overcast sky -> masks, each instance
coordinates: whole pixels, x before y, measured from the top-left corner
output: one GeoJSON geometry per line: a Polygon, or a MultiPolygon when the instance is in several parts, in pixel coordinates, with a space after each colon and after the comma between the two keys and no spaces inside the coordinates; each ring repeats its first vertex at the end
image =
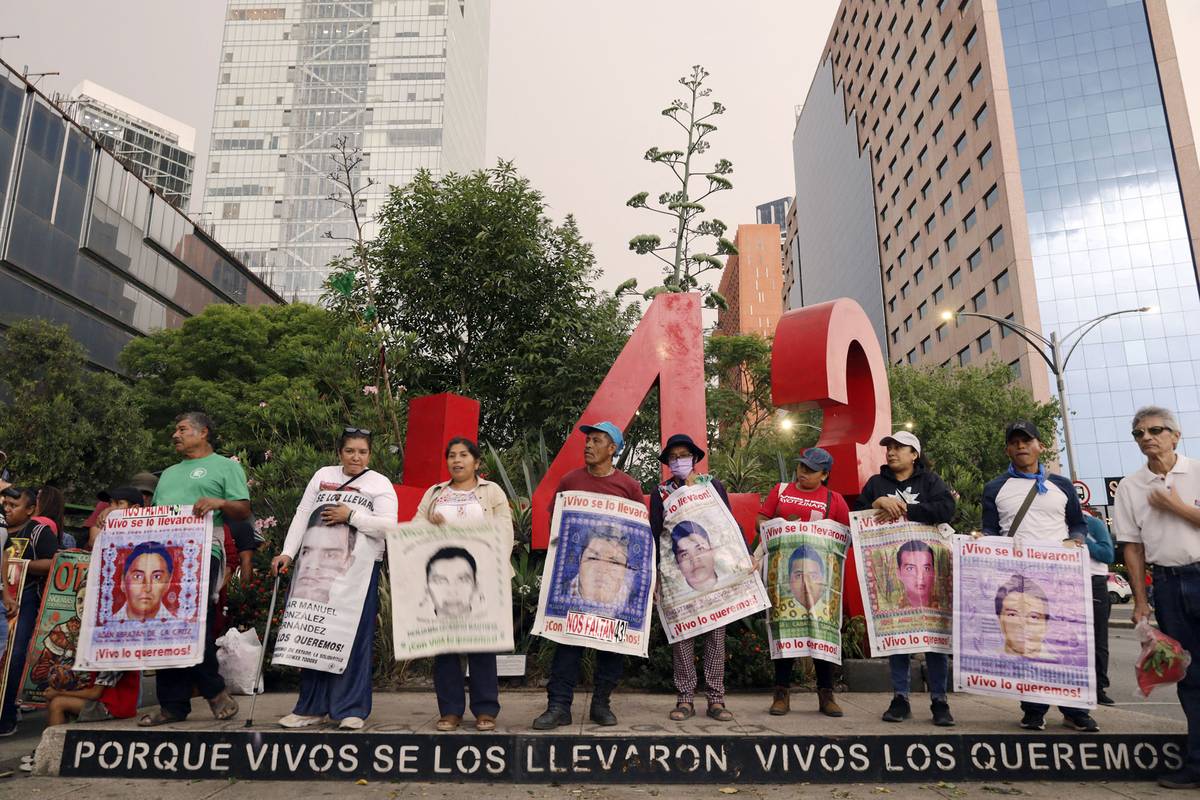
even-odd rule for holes
{"type": "MultiPolygon", "coordinates": [[[[794,193],[790,144],[796,106],[803,102],[837,6],[834,0],[504,0],[493,0],[487,160],[511,159],[545,195],[555,219],[574,212],[605,273],[605,288],[637,276],[644,287],[655,283],[657,270],[649,256],[638,257],[627,249],[628,239],[641,232],[666,233],[657,216],[625,208],[624,201],[640,190],[658,193],[671,187],[664,170],[641,161],[649,146],[680,146],[675,128],[658,114],[683,88],[674,81],[698,62],[709,68],[714,97],[729,107],[712,139],[711,155],[732,160],[734,189],[712,198],[711,209],[732,227],[754,220],[755,205],[794,193]]],[[[33,72],[60,71],[37,84],[45,92],[66,91],[87,78],[196,127],[199,171],[194,198],[202,191],[222,34],[224,0],[39,0],[7,4],[0,35],[20,34],[20,40],[0,42],[0,59],[33,72]]],[[[1200,41],[1200,1],[1168,0],[1176,43],[1200,41]]],[[[1179,48],[1193,129],[1200,131],[1200,52],[1179,48]]]]}

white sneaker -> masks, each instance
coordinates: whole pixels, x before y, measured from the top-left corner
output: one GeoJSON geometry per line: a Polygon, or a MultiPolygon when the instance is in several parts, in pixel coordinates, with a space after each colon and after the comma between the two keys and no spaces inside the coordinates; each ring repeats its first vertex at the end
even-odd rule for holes
{"type": "Polygon", "coordinates": [[[348,730],[359,730],[363,728],[366,722],[361,718],[355,717],[348,717],[343,719],[339,723],[339,729],[348,730]]]}
{"type": "Polygon", "coordinates": [[[282,727],[295,729],[308,727],[322,723],[326,719],[322,716],[308,716],[291,713],[279,719],[279,723],[282,727]]]}

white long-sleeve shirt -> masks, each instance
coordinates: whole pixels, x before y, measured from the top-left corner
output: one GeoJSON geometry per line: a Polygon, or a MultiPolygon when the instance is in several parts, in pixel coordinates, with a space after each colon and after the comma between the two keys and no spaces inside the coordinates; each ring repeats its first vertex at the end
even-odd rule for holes
{"type": "Polygon", "coordinates": [[[294,560],[300,550],[312,511],[322,505],[344,503],[353,510],[356,529],[367,535],[375,560],[380,560],[384,553],[384,538],[371,527],[359,527],[358,523],[366,518],[377,517],[393,522],[398,518],[398,503],[393,485],[385,476],[372,470],[361,475],[342,490],[337,489],[350,479],[339,464],[320,468],[309,481],[286,535],[282,552],[294,560]]]}

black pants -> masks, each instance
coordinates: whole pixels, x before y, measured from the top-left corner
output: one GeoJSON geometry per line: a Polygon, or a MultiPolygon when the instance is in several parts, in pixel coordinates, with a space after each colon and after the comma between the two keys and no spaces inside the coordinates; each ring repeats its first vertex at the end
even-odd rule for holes
{"type": "MultiPolygon", "coordinates": [[[[27,584],[20,598],[18,614],[15,625],[10,631],[7,645],[12,651],[5,690],[0,713],[0,729],[16,725],[19,691],[30,643],[38,620],[41,602],[41,591],[36,584],[27,584]]],[[[0,619],[0,624],[7,624],[6,620],[0,619]]]]}
{"type": "MultiPolygon", "coordinates": [[[[833,689],[833,683],[834,665],[830,662],[813,658],[813,662],[816,680],[817,689],[833,689]]],[[[797,659],[774,659],[775,671],[775,685],[779,687],[790,687],[793,668],[797,659]]]]}
{"type": "MultiPolygon", "coordinates": [[[[497,666],[495,653],[472,653],[466,655],[469,667],[470,707],[473,715],[477,718],[482,714],[496,716],[499,711],[497,666]]],[[[442,716],[450,715],[463,716],[466,704],[461,656],[457,654],[445,654],[434,657],[434,682],[439,711],[442,716]]]]}
{"type": "MultiPolygon", "coordinates": [[[[549,705],[567,709],[571,708],[575,686],[578,680],[580,664],[585,647],[561,644],[556,644],[556,651],[552,662],[551,673],[547,688],[549,705]]],[[[624,656],[619,653],[597,650],[596,655],[594,673],[594,694],[604,697],[609,696],[623,675],[624,656]]]]}
{"type": "Polygon", "coordinates": [[[1107,586],[1107,575],[1092,575],[1095,664],[1097,679],[1097,688],[1101,690],[1106,689],[1110,684],[1108,677],[1109,639],[1108,633],[1111,610],[1111,601],[1107,586]]]}
{"type": "MultiPolygon", "coordinates": [[[[203,589],[208,606],[203,660],[198,664],[188,667],[161,669],[157,670],[157,693],[161,708],[169,714],[179,719],[185,719],[190,712],[193,687],[197,688],[205,699],[211,700],[225,690],[225,683],[218,670],[215,641],[216,635],[212,624],[216,611],[207,585],[203,589]]],[[[210,568],[210,580],[215,580],[220,573],[221,564],[217,558],[212,558],[210,568]]]]}

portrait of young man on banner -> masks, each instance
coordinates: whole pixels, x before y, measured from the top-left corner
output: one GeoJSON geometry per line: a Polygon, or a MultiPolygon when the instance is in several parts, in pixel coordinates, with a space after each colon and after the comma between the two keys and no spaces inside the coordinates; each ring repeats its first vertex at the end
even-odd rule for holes
{"type": "Polygon", "coordinates": [[[86,583],[90,553],[75,551],[60,551],[53,562],[43,594],[37,625],[32,638],[19,697],[24,704],[45,705],[45,689],[50,686],[60,689],[86,688],[88,676],[73,670],[85,600],[86,583]]]}
{"type": "Polygon", "coordinates": [[[212,514],[194,515],[190,505],[119,508],[108,516],[91,558],[76,667],[100,671],[156,667],[190,666],[202,660],[208,604],[200,588],[206,586],[212,538],[212,514]]]}
{"type": "Polygon", "coordinates": [[[663,501],[663,530],[659,540],[658,587],[657,606],[660,620],[670,643],[690,638],[766,609],[769,604],[761,578],[753,569],[753,564],[739,526],[710,483],[680,486],[663,501]]]}
{"type": "Polygon", "coordinates": [[[321,491],[309,516],[297,554],[290,590],[279,626],[271,663],[341,674],[345,671],[356,635],[376,559],[383,547],[382,540],[363,534],[350,524],[324,524],[321,513],[339,503],[360,499],[357,492],[321,491]]]}
{"type": "Polygon", "coordinates": [[[499,653],[513,650],[509,551],[486,521],[447,526],[419,523],[401,524],[398,531],[388,533],[388,553],[393,602],[393,635],[397,660],[453,653],[499,653]]]}
{"type": "Polygon", "coordinates": [[[767,613],[768,629],[772,658],[793,658],[807,655],[836,663],[841,663],[841,637],[843,564],[850,537],[846,526],[826,520],[812,523],[774,519],[762,524],[760,529],[767,555],[763,565],[767,594],[772,606],[767,613]]]}
{"type": "Polygon", "coordinates": [[[534,631],[553,640],[645,656],[647,652],[651,599],[655,576],[654,549],[646,507],[621,498],[584,492],[563,492],[556,504],[550,543],[534,631]]]}
{"type": "Polygon", "coordinates": [[[1076,708],[1092,708],[1095,704],[1096,682],[1094,664],[1091,587],[1086,549],[1028,545],[1018,546],[1009,537],[954,537],[954,677],[956,690],[1076,708]]]}
{"type": "Polygon", "coordinates": [[[912,522],[903,518],[895,520],[881,520],[874,510],[851,513],[851,534],[858,557],[856,562],[872,653],[876,655],[929,652],[949,653],[951,649],[952,559],[950,541],[953,531],[947,526],[935,526],[912,522]]]}

